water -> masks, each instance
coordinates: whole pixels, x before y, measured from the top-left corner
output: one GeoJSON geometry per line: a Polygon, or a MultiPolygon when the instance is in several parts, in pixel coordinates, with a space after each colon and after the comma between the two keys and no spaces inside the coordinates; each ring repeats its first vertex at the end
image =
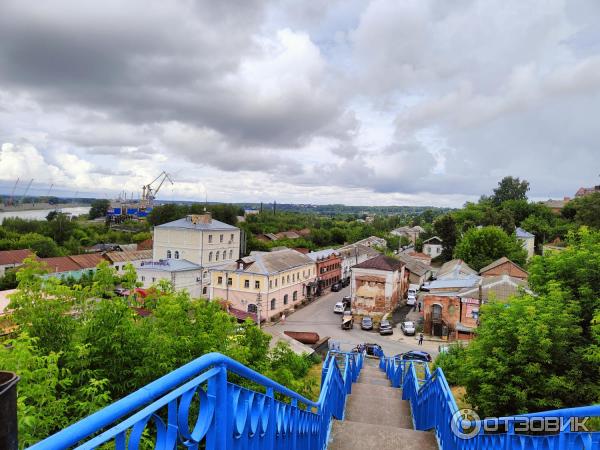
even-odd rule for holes
{"type": "MultiPolygon", "coordinates": [[[[18,217],[23,219],[46,220],[46,216],[55,209],[42,209],[38,210],[9,211],[0,212],[0,224],[4,218],[14,217],[18,217]]],[[[91,207],[66,207],[64,208],[59,208],[59,211],[63,213],[69,213],[75,216],[88,213],[91,207]]]]}

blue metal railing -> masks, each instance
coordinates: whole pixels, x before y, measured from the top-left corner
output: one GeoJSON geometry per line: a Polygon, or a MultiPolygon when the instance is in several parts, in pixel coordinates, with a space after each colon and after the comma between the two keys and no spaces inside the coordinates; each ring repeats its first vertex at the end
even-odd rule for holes
{"type": "Polygon", "coordinates": [[[105,443],[113,443],[116,450],[138,449],[143,441],[157,449],[174,449],[179,445],[193,449],[203,446],[206,450],[245,449],[325,449],[327,444],[332,418],[343,419],[346,395],[351,392],[351,385],[358,377],[363,361],[363,353],[330,352],[323,365],[320,396],[316,403],[219,353],[207,354],[160,378],[118,401],[32,446],[31,450],[93,449],[105,443]],[[254,390],[231,383],[227,374],[237,375],[260,387],[254,390]],[[343,373],[340,369],[338,360],[344,364],[343,373]]]}
{"type": "Polygon", "coordinates": [[[380,368],[384,371],[394,387],[401,387],[403,391],[403,399],[409,401],[415,430],[434,430],[441,450],[505,449],[510,450],[540,449],[547,450],[600,450],[600,432],[574,431],[570,426],[575,418],[600,417],[600,405],[595,405],[534,413],[510,417],[464,420],[445,377],[440,367],[431,374],[427,363],[419,361],[407,361],[392,357],[381,356],[380,361],[380,368]],[[549,432],[547,425],[556,426],[559,418],[572,420],[558,424],[558,429],[549,432]],[[529,422],[529,430],[524,424],[528,418],[538,418],[538,430],[533,426],[535,422],[529,422]],[[546,420],[546,428],[541,427],[542,420],[546,420]]]}

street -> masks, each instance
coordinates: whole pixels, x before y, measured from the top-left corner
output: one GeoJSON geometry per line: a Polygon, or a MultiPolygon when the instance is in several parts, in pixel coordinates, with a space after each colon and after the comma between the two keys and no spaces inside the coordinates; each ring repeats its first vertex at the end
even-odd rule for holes
{"type": "Polygon", "coordinates": [[[363,343],[376,343],[382,347],[386,355],[393,355],[411,350],[425,350],[433,356],[437,355],[437,343],[425,342],[423,346],[418,346],[414,336],[404,336],[398,327],[394,329],[394,334],[390,336],[382,336],[376,331],[369,331],[361,330],[359,321],[355,320],[353,330],[341,330],[341,315],[333,313],[333,308],[336,302],[341,301],[344,296],[350,294],[350,288],[346,287],[339,292],[329,292],[310,304],[287,317],[284,324],[278,323],[266,328],[267,333],[270,327],[281,333],[285,331],[310,331],[318,333],[321,338],[328,336],[333,340],[338,341],[342,350],[350,350],[358,344],[363,343]]]}

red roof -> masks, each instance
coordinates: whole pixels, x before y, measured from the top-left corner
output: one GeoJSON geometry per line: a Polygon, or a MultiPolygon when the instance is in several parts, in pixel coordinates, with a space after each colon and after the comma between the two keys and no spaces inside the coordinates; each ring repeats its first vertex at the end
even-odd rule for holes
{"type": "Polygon", "coordinates": [[[104,260],[104,259],[101,255],[94,253],[90,254],[72,255],[68,257],[79,265],[81,269],[82,268],[87,269],[95,268],[98,264],[104,260]]]}
{"type": "Polygon", "coordinates": [[[137,250],[152,250],[153,248],[153,240],[154,239],[150,238],[148,239],[147,239],[138,243],[137,246],[137,250]]]}
{"type": "Polygon", "coordinates": [[[384,255],[380,255],[375,257],[354,266],[354,268],[359,268],[380,270],[387,271],[395,271],[401,269],[405,264],[397,259],[384,255]]]}
{"type": "Polygon", "coordinates": [[[257,316],[257,314],[248,312],[231,307],[229,307],[228,312],[237,319],[243,321],[249,318],[255,322],[255,323],[258,321],[257,316]]]}
{"type": "Polygon", "coordinates": [[[23,260],[31,256],[35,256],[33,252],[28,249],[20,249],[16,250],[10,250],[0,251],[0,265],[21,264],[23,260]]]}
{"type": "Polygon", "coordinates": [[[82,269],[77,263],[67,256],[61,257],[40,258],[40,262],[44,263],[50,271],[50,273],[59,273],[73,271],[78,271],[82,269]]]}

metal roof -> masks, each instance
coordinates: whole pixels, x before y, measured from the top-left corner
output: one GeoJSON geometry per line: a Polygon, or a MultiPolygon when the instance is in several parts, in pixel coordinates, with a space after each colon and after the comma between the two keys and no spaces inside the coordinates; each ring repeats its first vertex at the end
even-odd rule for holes
{"type": "Polygon", "coordinates": [[[318,251],[312,252],[305,254],[314,261],[316,261],[320,259],[324,259],[329,257],[332,255],[338,256],[339,254],[340,253],[336,250],[332,249],[326,249],[318,251]]]}
{"type": "Polygon", "coordinates": [[[534,235],[519,227],[517,227],[516,230],[516,236],[519,238],[532,238],[536,237],[534,235]]]}
{"type": "Polygon", "coordinates": [[[189,217],[180,219],[160,225],[155,228],[175,228],[196,230],[200,231],[219,230],[239,230],[237,227],[212,219],[208,222],[204,223],[196,222],[198,223],[193,223],[189,217]]]}
{"type": "MultiPolygon", "coordinates": [[[[243,269],[238,269],[238,263],[230,263],[222,267],[223,270],[266,275],[274,274],[291,269],[308,265],[313,265],[314,261],[305,255],[295,250],[287,248],[269,252],[252,251],[250,257],[255,260],[249,264],[243,269]]],[[[246,257],[241,260],[247,263],[246,257]]]]}
{"type": "Polygon", "coordinates": [[[157,261],[150,260],[146,261],[141,261],[138,267],[139,269],[150,270],[163,271],[174,272],[196,270],[202,269],[200,265],[194,263],[184,259],[162,259],[157,261]]]}

